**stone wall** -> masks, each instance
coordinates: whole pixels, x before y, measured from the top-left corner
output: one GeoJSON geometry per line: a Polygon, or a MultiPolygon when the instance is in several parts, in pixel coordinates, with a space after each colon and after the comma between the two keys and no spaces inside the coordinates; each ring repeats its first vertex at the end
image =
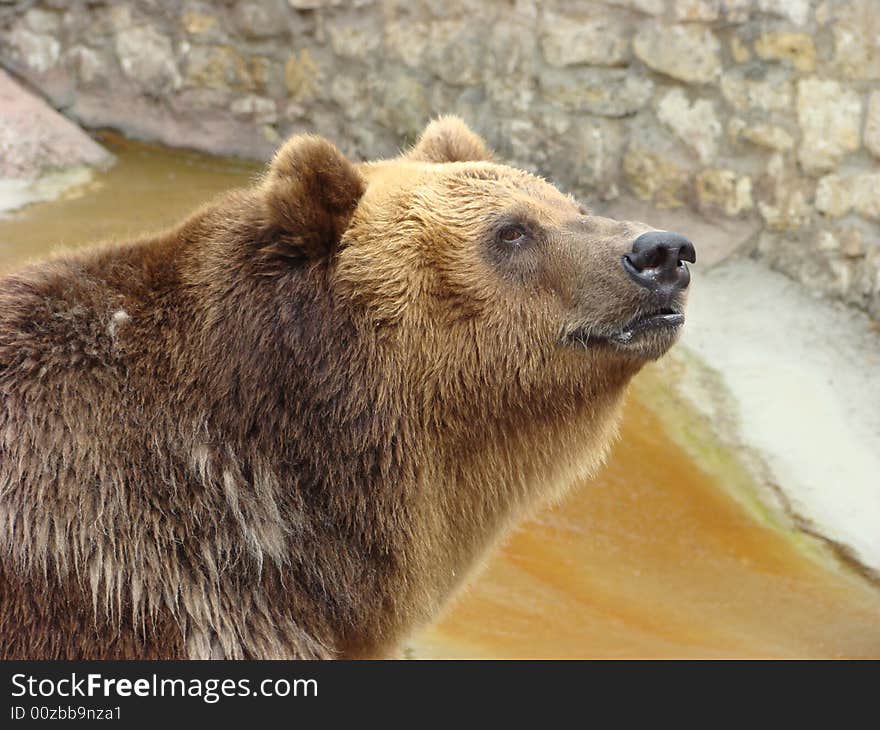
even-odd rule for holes
{"type": "Polygon", "coordinates": [[[0,61],[42,91],[56,106],[88,126],[112,126],[134,136],[221,153],[263,157],[291,131],[315,130],[336,140],[348,153],[363,157],[390,155],[410,141],[430,116],[448,111],[461,114],[512,162],[544,173],[601,207],[619,196],[635,196],[658,207],[687,209],[711,221],[743,220],[756,228],[752,243],[757,255],[811,287],[880,314],[880,0],[607,0],[600,2],[513,0],[265,0],[261,2],[0,2],[0,61]]]}

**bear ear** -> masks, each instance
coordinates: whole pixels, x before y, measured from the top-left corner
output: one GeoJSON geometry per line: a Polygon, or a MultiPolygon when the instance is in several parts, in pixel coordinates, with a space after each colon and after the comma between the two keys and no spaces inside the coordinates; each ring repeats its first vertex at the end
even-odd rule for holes
{"type": "Polygon", "coordinates": [[[273,240],[267,249],[286,258],[317,258],[330,254],[339,242],[350,222],[353,213],[366,188],[366,183],[355,166],[329,140],[313,135],[298,135],[289,139],[277,152],[262,183],[265,203],[273,240]]]}
{"type": "Polygon", "coordinates": [[[493,161],[493,156],[483,139],[471,130],[460,118],[453,116],[444,116],[432,121],[426,128],[413,148],[407,155],[409,159],[433,163],[480,161],[493,161]]]}

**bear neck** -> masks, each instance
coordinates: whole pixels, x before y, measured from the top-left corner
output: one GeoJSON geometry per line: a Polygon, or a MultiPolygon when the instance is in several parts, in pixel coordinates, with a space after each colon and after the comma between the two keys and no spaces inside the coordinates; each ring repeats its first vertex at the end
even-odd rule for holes
{"type": "Polygon", "coordinates": [[[226,284],[194,324],[193,340],[203,346],[196,358],[200,386],[182,382],[178,391],[211,395],[191,408],[209,436],[196,460],[212,464],[217,487],[238,490],[240,504],[251,500],[250,512],[280,522],[275,529],[247,527],[259,543],[260,559],[277,570],[279,583],[294,583],[312,606],[321,607],[327,575],[333,575],[335,597],[331,613],[314,622],[318,633],[330,625],[341,654],[363,657],[386,652],[415,626],[429,621],[516,521],[590,476],[601,462],[614,432],[621,394],[636,367],[590,362],[579,378],[566,373],[525,391],[514,377],[505,378],[490,398],[483,378],[464,369],[437,369],[406,341],[376,329],[332,300],[325,270],[316,267],[270,282],[265,293],[255,293],[247,279],[249,308],[238,307],[239,296],[226,284]],[[233,346],[219,334],[231,331],[239,334],[233,346]],[[275,485],[269,494],[257,495],[267,482],[275,485]],[[308,563],[320,556],[321,570],[308,563]]]}

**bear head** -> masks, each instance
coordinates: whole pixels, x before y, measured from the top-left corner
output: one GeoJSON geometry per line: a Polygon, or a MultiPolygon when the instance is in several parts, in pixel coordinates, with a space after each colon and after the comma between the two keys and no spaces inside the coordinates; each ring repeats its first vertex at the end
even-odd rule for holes
{"type": "Polygon", "coordinates": [[[394,159],[355,164],[325,139],[310,136],[294,137],[278,153],[265,180],[267,213],[274,227],[268,252],[281,257],[306,259],[328,271],[327,281],[337,298],[361,314],[375,333],[397,333],[401,346],[407,345],[409,362],[420,360],[423,371],[446,372],[450,383],[467,381],[476,387],[498,376],[533,392],[583,387],[588,374],[592,382],[626,377],[666,352],[680,334],[690,273],[685,262],[696,260],[693,245],[677,234],[655,230],[644,224],[602,218],[540,177],[497,162],[483,140],[453,116],[432,121],[411,150],[394,159]]]}

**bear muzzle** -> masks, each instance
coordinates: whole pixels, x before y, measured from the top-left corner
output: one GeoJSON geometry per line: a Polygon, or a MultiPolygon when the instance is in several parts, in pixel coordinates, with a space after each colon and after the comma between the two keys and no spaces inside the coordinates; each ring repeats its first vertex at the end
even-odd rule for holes
{"type": "Polygon", "coordinates": [[[629,252],[620,257],[620,262],[629,279],[639,287],[631,293],[633,307],[630,316],[617,323],[579,327],[568,333],[565,339],[570,343],[583,346],[589,349],[604,345],[641,359],[657,359],[676,341],[685,319],[685,292],[690,283],[690,272],[685,262],[696,263],[696,253],[694,245],[682,235],[667,231],[650,231],[637,236],[629,252]]]}

